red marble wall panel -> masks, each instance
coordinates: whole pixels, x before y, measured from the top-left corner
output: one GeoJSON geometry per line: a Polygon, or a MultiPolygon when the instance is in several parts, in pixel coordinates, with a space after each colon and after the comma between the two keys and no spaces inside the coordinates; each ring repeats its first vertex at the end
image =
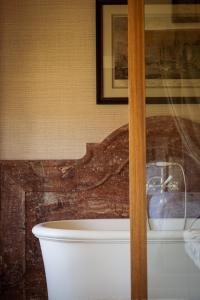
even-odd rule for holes
{"type": "Polygon", "coordinates": [[[1,169],[1,246],[2,268],[1,273],[2,277],[1,280],[1,284],[2,288],[5,293],[1,294],[3,299],[24,299],[24,288],[25,280],[24,282],[25,266],[25,195],[24,191],[11,177],[5,166],[2,166],[1,169]]]}

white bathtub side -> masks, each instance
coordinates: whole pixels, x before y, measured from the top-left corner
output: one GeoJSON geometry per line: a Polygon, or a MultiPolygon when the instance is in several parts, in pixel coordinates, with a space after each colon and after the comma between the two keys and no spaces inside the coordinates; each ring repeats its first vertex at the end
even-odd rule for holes
{"type": "Polygon", "coordinates": [[[40,239],[40,243],[42,251],[47,281],[49,300],[93,300],[130,299],[130,269],[129,246],[129,242],[105,241],[88,241],[85,243],[82,241],[59,241],[44,239],[40,239]]]}
{"type": "MultiPolygon", "coordinates": [[[[40,226],[33,230],[34,234],[39,237],[43,255],[47,280],[49,300],[130,300],[130,254],[129,231],[125,230],[130,226],[128,220],[81,220],[76,223],[76,221],[68,221],[64,224],[48,223],[42,226],[42,232],[40,226]],[[120,227],[120,221],[123,225],[120,227]],[[122,227],[123,230],[118,230],[122,227]]],[[[199,300],[200,290],[200,271],[194,264],[185,252],[183,231],[148,231],[148,281],[149,299],[152,300],[164,299],[199,300]]]]}

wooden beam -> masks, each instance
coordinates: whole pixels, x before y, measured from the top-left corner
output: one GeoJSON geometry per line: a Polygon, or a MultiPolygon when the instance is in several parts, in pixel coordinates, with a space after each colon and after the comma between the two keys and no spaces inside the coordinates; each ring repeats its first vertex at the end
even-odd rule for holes
{"type": "Polygon", "coordinates": [[[147,299],[147,251],[146,242],[147,238],[146,223],[146,171],[146,146],[145,137],[146,133],[145,126],[145,72],[144,45],[144,0],[128,0],[128,45],[129,67],[129,141],[130,145],[129,152],[129,166],[130,170],[129,174],[130,186],[130,211],[131,233],[131,300],[142,300],[147,299]]]}

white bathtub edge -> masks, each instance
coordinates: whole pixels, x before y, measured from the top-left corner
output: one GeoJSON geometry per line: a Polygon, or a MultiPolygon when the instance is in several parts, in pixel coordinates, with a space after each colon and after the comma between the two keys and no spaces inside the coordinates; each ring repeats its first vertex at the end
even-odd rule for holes
{"type": "Polygon", "coordinates": [[[98,240],[103,241],[110,241],[129,242],[130,238],[130,234],[129,231],[114,231],[84,230],[77,230],[59,229],[43,227],[43,224],[39,224],[35,226],[34,226],[32,230],[33,234],[38,238],[40,239],[66,241],[71,241],[69,242],[75,241],[82,242],[80,241],[86,242],[98,240]]]}
{"type": "MultiPolygon", "coordinates": [[[[87,230],[67,229],[53,228],[46,226],[52,222],[42,223],[37,225],[33,227],[32,231],[35,236],[40,239],[60,241],[67,242],[110,242],[129,243],[130,239],[130,232],[127,230],[87,230]]],[[[162,231],[152,230],[148,232],[148,243],[173,242],[184,242],[184,231],[180,230],[168,230],[162,231]]]]}

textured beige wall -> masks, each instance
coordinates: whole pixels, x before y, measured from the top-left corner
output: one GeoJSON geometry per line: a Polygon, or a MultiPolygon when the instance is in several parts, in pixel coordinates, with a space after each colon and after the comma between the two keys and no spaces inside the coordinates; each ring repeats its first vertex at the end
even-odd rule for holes
{"type": "MultiPolygon", "coordinates": [[[[85,142],[99,142],[115,129],[128,122],[128,115],[127,106],[96,106],[95,51],[95,0],[1,0],[0,15],[0,34],[1,38],[0,51],[1,62],[0,83],[0,159],[56,159],[81,157],[85,152],[85,142]]],[[[147,114],[167,114],[167,107],[152,105],[147,108],[147,114]]],[[[186,107],[178,107],[179,114],[185,115],[186,107]]],[[[198,113],[189,115],[199,119],[198,113]]],[[[193,106],[192,111],[196,111],[193,106]]]]}

